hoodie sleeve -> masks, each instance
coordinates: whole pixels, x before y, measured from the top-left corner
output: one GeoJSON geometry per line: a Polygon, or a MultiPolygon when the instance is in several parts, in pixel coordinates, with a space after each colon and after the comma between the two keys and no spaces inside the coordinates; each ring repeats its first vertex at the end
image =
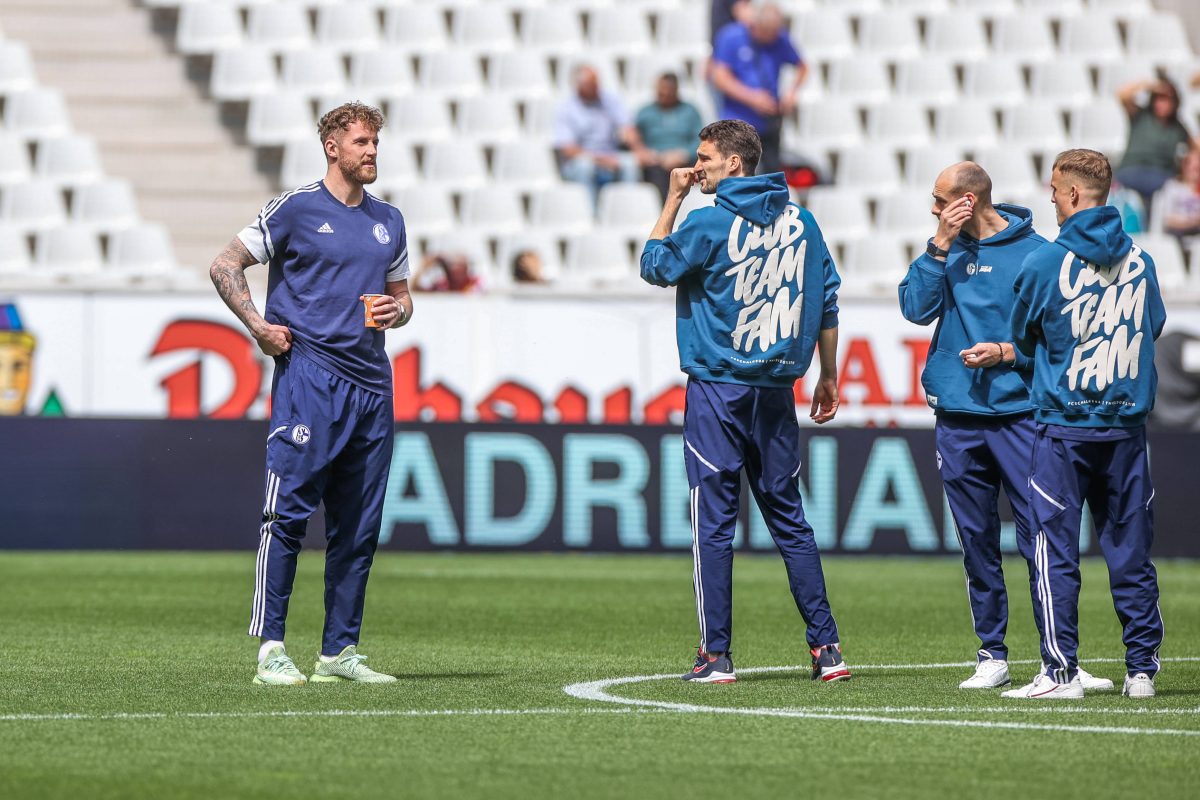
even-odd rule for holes
{"type": "Polygon", "coordinates": [[[945,306],[945,265],[927,254],[922,254],[910,266],[907,274],[898,287],[899,300],[902,314],[906,320],[924,326],[936,321],[942,316],[945,306]]]}
{"type": "Polygon", "coordinates": [[[838,327],[839,322],[838,317],[839,312],[837,292],[841,284],[841,279],[823,236],[820,241],[822,252],[822,265],[824,280],[824,294],[823,311],[821,325],[822,330],[838,327]]]}
{"type": "Polygon", "coordinates": [[[1024,261],[1014,284],[1015,297],[1010,318],[1014,349],[1014,369],[1029,369],[1021,363],[1028,365],[1034,354],[1036,342],[1040,333],[1040,312],[1037,307],[1036,291],[1037,277],[1035,257],[1031,256],[1024,261]]]}
{"type": "Polygon", "coordinates": [[[1162,299],[1160,286],[1157,279],[1156,266],[1153,274],[1152,291],[1147,298],[1147,310],[1148,320],[1153,338],[1157,340],[1164,329],[1166,317],[1166,310],[1162,299]]]}
{"type": "Polygon", "coordinates": [[[693,211],[684,221],[678,230],[663,239],[654,239],[647,241],[640,259],[641,277],[648,283],[664,287],[677,285],[684,277],[703,268],[709,257],[711,245],[700,218],[705,214],[693,211]]]}

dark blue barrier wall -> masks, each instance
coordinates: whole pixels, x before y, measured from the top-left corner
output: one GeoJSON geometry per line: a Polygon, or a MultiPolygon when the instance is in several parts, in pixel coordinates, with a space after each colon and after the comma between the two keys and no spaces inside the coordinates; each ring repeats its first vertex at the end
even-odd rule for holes
{"type": "MultiPolygon", "coordinates": [[[[557,426],[434,424],[398,429],[382,542],[384,549],[501,549],[652,552],[689,550],[691,546],[679,429],[653,426],[557,426]]],[[[0,419],[0,548],[247,549],[256,546],[263,487],[263,444],[268,426],[260,421],[0,419]]],[[[824,552],[937,554],[957,551],[937,475],[931,430],[806,430],[800,476],[809,516],[824,552]]],[[[1152,432],[1158,557],[1200,557],[1200,541],[1192,533],[1197,482],[1194,465],[1200,433],[1152,432]]],[[[738,546],[758,551],[774,548],[758,513],[744,508],[738,546]]],[[[315,517],[308,536],[315,546],[323,539],[323,524],[315,517]]],[[[1011,522],[1002,535],[1007,550],[1015,549],[1011,522]]],[[[1083,548],[1095,553],[1092,532],[1084,528],[1083,548]]]]}

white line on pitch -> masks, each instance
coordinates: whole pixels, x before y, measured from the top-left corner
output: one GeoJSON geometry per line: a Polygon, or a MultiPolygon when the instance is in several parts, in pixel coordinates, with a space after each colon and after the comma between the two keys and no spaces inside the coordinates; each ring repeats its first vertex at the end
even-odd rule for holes
{"type": "MultiPolygon", "coordinates": [[[[627,707],[650,708],[687,713],[703,713],[831,720],[897,725],[1047,731],[1139,735],[1200,736],[1200,730],[1043,724],[992,720],[945,720],[904,717],[876,716],[888,713],[997,713],[1018,712],[1036,707],[1015,703],[1012,708],[945,711],[933,708],[907,709],[891,712],[888,708],[852,709],[719,707],[622,697],[607,693],[609,688],[622,685],[678,678],[678,672],[658,675],[636,676],[577,683],[563,687],[567,694],[582,700],[619,704],[627,707]]],[[[856,669],[901,669],[955,667],[965,665],[956,663],[932,665],[860,665],[856,669]]],[[[800,666],[778,666],[742,669],[744,673],[808,670],[800,666]]],[[[1124,659],[1088,659],[1089,662],[1120,661],[1124,659]]],[[[1172,660],[1196,661],[1200,659],[1187,657],[1172,660]]],[[[1070,706],[1081,711],[1100,711],[1091,709],[1070,706]]],[[[974,662],[969,662],[964,666],[973,666],[974,662]]]]}
{"type": "Polygon", "coordinates": [[[105,721],[189,719],[282,718],[382,717],[508,716],[577,714],[582,711],[595,714],[634,713],[644,710],[655,710],[622,707],[582,709],[574,708],[494,709],[477,708],[469,709],[412,710],[398,709],[357,709],[296,711],[232,712],[132,712],[91,714],[75,713],[45,714],[0,714],[0,722],[71,721],[105,721]]]}

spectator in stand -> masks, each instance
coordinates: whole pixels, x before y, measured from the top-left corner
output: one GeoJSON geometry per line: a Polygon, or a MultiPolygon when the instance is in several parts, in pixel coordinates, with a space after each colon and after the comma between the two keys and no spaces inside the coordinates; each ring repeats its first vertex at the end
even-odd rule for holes
{"type": "Polygon", "coordinates": [[[1200,234],[1200,151],[1191,150],[1184,156],[1177,176],[1166,183],[1156,196],[1155,201],[1159,205],[1164,231],[1182,239],[1200,234]]]}
{"type": "Polygon", "coordinates": [[[726,119],[741,119],[751,124],[759,134],[763,150],[759,174],[781,170],[780,141],[783,117],[792,115],[796,107],[798,92],[808,74],[808,69],[785,28],[782,12],[772,3],[751,6],[746,20],[729,23],[717,33],[709,79],[721,96],[719,116],[726,119]],[[781,94],[779,84],[780,69],[786,64],[796,65],[797,69],[790,85],[781,94]]]}
{"type": "Polygon", "coordinates": [[[511,273],[512,281],[516,284],[545,284],[549,282],[544,274],[542,259],[536,250],[529,249],[519,251],[513,258],[511,265],[511,273]]]}
{"type": "Polygon", "coordinates": [[[1147,213],[1151,212],[1153,195],[1175,174],[1177,162],[1193,143],[1191,136],[1179,117],[1180,100],[1177,88],[1165,77],[1152,80],[1136,81],[1123,85],[1118,91],[1117,95],[1130,119],[1129,137],[1126,150],[1114,175],[1117,182],[1138,192],[1142,197],[1147,213]],[[1138,105],[1137,95],[1147,91],[1149,98],[1146,105],[1138,105]]]}
{"type": "Polygon", "coordinates": [[[601,89],[597,72],[592,66],[583,65],[576,68],[574,76],[574,93],[558,108],[553,131],[553,143],[559,158],[562,178],[589,186],[595,199],[601,186],[616,181],[635,182],[640,179],[639,163],[644,159],[645,151],[636,128],[632,125],[625,107],[617,95],[601,89]]]}
{"type": "Polygon", "coordinates": [[[691,164],[696,160],[694,146],[702,126],[700,114],[694,106],[680,99],[678,76],[668,71],[657,79],[655,101],[640,109],[636,118],[636,128],[646,148],[642,164],[643,179],[654,184],[665,198],[668,190],[671,170],[691,164]]]}
{"type": "Polygon", "coordinates": [[[463,254],[453,253],[433,253],[426,256],[413,279],[414,288],[421,291],[460,293],[476,293],[483,290],[482,278],[474,273],[467,258],[463,254]]]}

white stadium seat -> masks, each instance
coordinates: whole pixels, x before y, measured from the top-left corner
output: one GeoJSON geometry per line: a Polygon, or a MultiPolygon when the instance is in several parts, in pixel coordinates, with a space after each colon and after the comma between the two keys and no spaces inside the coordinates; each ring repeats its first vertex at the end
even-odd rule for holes
{"type": "Polygon", "coordinates": [[[846,242],[844,258],[841,263],[843,277],[847,284],[879,291],[887,289],[894,290],[906,274],[910,262],[902,236],[875,233],[867,237],[846,242]]]}
{"type": "Polygon", "coordinates": [[[1188,282],[1185,261],[1178,239],[1168,234],[1156,234],[1143,233],[1132,235],[1136,244],[1150,254],[1155,264],[1155,269],[1160,287],[1164,291],[1175,291],[1185,288],[1188,282]]]}
{"type": "Polygon", "coordinates": [[[251,6],[248,13],[247,36],[250,45],[274,52],[304,50],[312,46],[312,33],[307,8],[297,3],[278,1],[251,6]]]}
{"type": "Polygon", "coordinates": [[[955,102],[961,97],[956,77],[954,64],[940,54],[902,62],[897,65],[896,88],[896,96],[911,104],[923,104],[929,106],[936,106],[955,102]]]}
{"type": "Polygon", "coordinates": [[[679,58],[685,58],[700,61],[708,55],[709,47],[709,22],[705,15],[696,13],[695,9],[690,6],[664,11],[658,15],[655,36],[655,51],[679,58]]]}
{"type": "Polygon", "coordinates": [[[964,66],[964,95],[967,99],[984,102],[994,106],[1005,107],[1027,102],[1029,97],[1025,84],[1020,65],[1016,59],[998,56],[988,61],[970,63],[964,66]]]}
{"type": "Polygon", "coordinates": [[[936,177],[948,166],[965,158],[965,152],[960,149],[949,148],[940,143],[923,147],[910,149],[905,153],[904,185],[910,188],[920,190],[930,196],[936,177]]]}
{"type": "Polygon", "coordinates": [[[556,184],[559,180],[559,175],[552,149],[547,142],[533,139],[523,140],[501,144],[496,147],[494,155],[494,175],[496,182],[524,190],[533,190],[547,187],[556,184]]]}
{"type": "Polygon", "coordinates": [[[498,240],[497,274],[499,286],[506,286],[512,284],[512,267],[515,259],[521,252],[530,251],[536,253],[541,263],[543,276],[551,283],[562,275],[563,261],[558,241],[555,237],[543,231],[530,229],[519,233],[505,235],[498,240]]]}
{"type": "Polygon", "coordinates": [[[132,182],[121,178],[106,178],[96,182],[78,187],[74,191],[71,206],[71,220],[78,226],[87,226],[99,232],[109,232],[134,226],[141,221],[132,182]]]}
{"type": "MultiPolygon", "coordinates": [[[[799,113],[798,139],[792,146],[796,148],[825,150],[861,144],[863,140],[863,129],[858,108],[858,104],[846,99],[828,99],[821,102],[800,106],[799,113]]],[[[788,130],[785,125],[785,135],[788,130]]]]}
{"type": "Polygon", "coordinates": [[[237,6],[232,2],[215,1],[206,3],[190,3],[180,8],[175,40],[177,50],[185,55],[206,54],[220,49],[240,47],[243,41],[242,25],[237,6]]]}
{"type": "Polygon", "coordinates": [[[569,55],[578,53],[584,49],[583,27],[581,18],[578,11],[567,4],[560,3],[529,9],[522,17],[521,41],[524,46],[543,53],[555,55],[569,55]]]}
{"type": "Polygon", "coordinates": [[[293,92],[281,92],[274,94],[251,98],[248,114],[246,135],[250,143],[259,146],[280,146],[291,140],[310,135],[317,125],[310,101],[305,95],[293,92]]]}
{"type": "Polygon", "coordinates": [[[999,18],[994,25],[992,44],[996,53],[1009,56],[1025,63],[1034,63],[1051,59],[1057,56],[1049,23],[1046,18],[1038,14],[1026,14],[1022,13],[999,18]]]}
{"type": "Polygon", "coordinates": [[[1046,103],[1032,103],[1008,109],[1004,112],[1004,130],[1006,143],[1011,144],[1022,145],[1030,149],[1061,150],[1067,139],[1066,130],[1062,114],[1056,106],[1046,103]]]}
{"type": "Polygon", "coordinates": [[[817,61],[824,61],[851,57],[858,52],[848,15],[839,10],[822,8],[809,13],[803,14],[796,18],[793,25],[796,35],[796,40],[801,43],[806,58],[817,61]]]}
{"type": "Polygon", "coordinates": [[[92,182],[101,178],[104,174],[98,147],[92,137],[77,135],[42,138],[38,143],[35,164],[35,171],[38,178],[59,186],[70,186],[92,182]]]}
{"type": "Polygon", "coordinates": [[[476,57],[453,51],[426,53],[421,57],[418,70],[419,84],[424,89],[438,91],[459,96],[467,96],[479,93],[483,87],[483,75],[481,66],[476,57]]]}
{"type": "Polygon", "coordinates": [[[59,226],[67,222],[66,206],[62,191],[56,186],[43,182],[32,182],[24,184],[15,184],[4,187],[0,201],[0,220],[26,231],[37,231],[59,226]]]}
{"type": "Polygon", "coordinates": [[[899,164],[894,149],[886,145],[868,144],[857,147],[847,147],[838,151],[837,172],[836,176],[838,184],[843,187],[854,188],[869,194],[885,194],[896,190],[901,184],[899,164]]]}
{"type": "Polygon", "coordinates": [[[302,52],[289,52],[284,54],[282,62],[281,79],[283,92],[295,92],[314,98],[322,95],[343,93],[347,85],[345,66],[341,53],[332,49],[314,47],[302,52]]]}
{"type": "Polygon", "coordinates": [[[1078,108],[1094,102],[1095,94],[1089,69],[1080,61],[1060,60],[1033,65],[1031,72],[1031,95],[1034,100],[1051,102],[1065,108],[1078,108]]]}
{"type": "Polygon", "coordinates": [[[940,143],[949,143],[964,149],[987,148],[996,144],[998,130],[993,105],[973,100],[967,100],[960,103],[942,107],[935,114],[935,138],[940,143]]]}
{"type": "Polygon", "coordinates": [[[889,143],[898,148],[919,147],[930,143],[930,127],[927,113],[923,107],[916,105],[910,100],[893,100],[867,109],[867,137],[870,142],[889,143]]]}
{"type": "Polygon", "coordinates": [[[1031,194],[1040,190],[1040,182],[1036,171],[1027,151],[1021,148],[1012,148],[1001,145],[987,150],[981,150],[974,153],[974,160],[987,171],[993,182],[993,199],[997,201],[1002,197],[1031,194]]]}
{"type": "Polygon", "coordinates": [[[617,53],[625,57],[648,51],[652,43],[649,23],[646,15],[627,8],[610,7],[596,9],[589,14],[588,39],[588,49],[617,53]]]}
{"type": "Polygon", "coordinates": [[[872,55],[843,58],[830,64],[828,89],[831,95],[855,101],[861,104],[871,104],[883,102],[891,98],[891,89],[887,65],[881,58],[872,55]]]}
{"type": "Polygon", "coordinates": [[[440,141],[450,138],[453,130],[449,102],[442,92],[416,91],[406,94],[385,97],[384,102],[387,114],[388,124],[387,130],[406,142],[440,141]]]}
{"type": "Polygon", "coordinates": [[[969,62],[987,60],[991,54],[987,39],[986,32],[982,19],[975,15],[956,10],[955,12],[931,17],[927,23],[925,40],[927,52],[938,57],[960,62],[969,62]]]}
{"type": "Polygon", "coordinates": [[[1070,118],[1070,146],[1093,149],[1107,154],[1114,162],[1123,153],[1127,143],[1128,118],[1123,108],[1116,99],[1100,97],[1092,104],[1072,111],[1070,118]]]}
{"type": "Polygon", "coordinates": [[[824,235],[829,239],[841,241],[867,236],[871,229],[870,209],[866,198],[859,192],[840,188],[836,186],[816,186],[809,191],[804,204],[812,214],[824,235]]]}
{"type": "Polygon", "coordinates": [[[632,278],[636,271],[629,244],[629,240],[621,234],[603,230],[575,234],[567,238],[564,277],[570,278],[620,281],[632,278]]]}
{"type": "Polygon", "coordinates": [[[539,52],[521,49],[511,52],[497,54],[489,58],[488,81],[489,91],[493,93],[503,93],[516,98],[525,98],[544,97],[553,92],[554,88],[548,57],[539,52]]]}
{"type": "Polygon", "coordinates": [[[864,17],[860,22],[860,51],[889,60],[902,60],[914,58],[921,54],[921,43],[916,18],[907,12],[889,10],[864,17]]]}
{"type": "Polygon", "coordinates": [[[1120,87],[1131,82],[1149,79],[1154,76],[1156,70],[1153,56],[1131,56],[1120,61],[1103,63],[1098,66],[1097,75],[1097,95],[1101,98],[1114,99],[1120,87]]]}
{"type": "Polygon", "coordinates": [[[1157,14],[1139,15],[1133,14],[1128,23],[1128,42],[1129,56],[1137,58],[1151,58],[1160,63],[1191,61],[1195,57],[1187,37],[1186,28],[1178,16],[1171,14],[1157,14]]]}
{"type": "Polygon", "coordinates": [[[370,0],[341,0],[335,5],[323,6],[317,9],[316,28],[316,41],[319,46],[331,48],[347,53],[359,52],[376,48],[381,43],[380,26],[376,4],[370,0]]]}
{"type": "Polygon", "coordinates": [[[178,269],[170,236],[165,226],[155,223],[143,222],[136,226],[113,233],[110,239],[108,264],[111,269],[135,273],[150,273],[169,272],[178,269]]]}
{"type": "MultiPolygon", "coordinates": [[[[648,102],[652,100],[657,80],[665,73],[674,73],[679,80],[681,97],[685,91],[689,81],[687,64],[677,53],[649,52],[625,58],[624,82],[626,97],[644,98],[648,102]]],[[[630,108],[631,113],[636,112],[636,108],[632,104],[630,108]]],[[[781,79],[781,85],[785,85],[781,79]]]]}
{"type": "Polygon", "coordinates": [[[386,126],[380,133],[380,141],[377,158],[378,169],[376,182],[369,188],[375,194],[409,188],[419,182],[420,176],[413,148],[408,140],[396,134],[386,126]]]}
{"type": "Polygon", "coordinates": [[[1083,13],[1084,9],[1083,0],[1018,0],[1020,7],[1018,11],[1022,14],[1038,14],[1046,18],[1063,19],[1073,17],[1083,13]]]}
{"type": "Polygon", "coordinates": [[[399,6],[390,6],[385,9],[384,22],[384,38],[386,43],[419,53],[441,52],[448,47],[449,40],[444,12],[440,4],[430,3],[413,3],[399,6]]]}
{"type": "Polygon", "coordinates": [[[15,41],[7,41],[0,37],[0,94],[31,88],[37,85],[37,81],[32,58],[28,46],[23,43],[15,41]]]}
{"type": "Polygon", "coordinates": [[[593,212],[591,195],[587,188],[577,183],[563,183],[532,192],[530,206],[530,220],[532,224],[554,232],[559,235],[585,232],[591,230],[593,212]]]}
{"type": "Polygon", "coordinates": [[[451,197],[449,191],[437,186],[420,186],[391,192],[391,201],[405,216],[407,236],[410,244],[420,237],[427,237],[446,232],[458,226],[451,197]]]}
{"type": "Polygon", "coordinates": [[[217,101],[243,101],[252,97],[271,93],[277,90],[278,84],[277,70],[274,57],[266,50],[250,47],[219,50],[214,53],[209,88],[211,96],[217,101]]]}
{"type": "Polygon", "coordinates": [[[1090,64],[1119,60],[1124,57],[1124,50],[1121,43],[1116,23],[1112,18],[1100,15],[1083,15],[1062,20],[1060,32],[1060,52],[1064,57],[1085,59],[1090,64]]]}
{"type": "Polygon", "coordinates": [[[493,144],[504,141],[513,141],[520,137],[520,124],[515,101],[505,95],[488,94],[467,98],[458,103],[457,128],[459,136],[478,143],[493,144]]]}
{"type": "Polygon", "coordinates": [[[464,226],[490,236],[494,236],[521,231],[527,226],[520,195],[514,187],[502,185],[490,185],[463,193],[461,218],[464,226]]]}
{"type": "Polygon", "coordinates": [[[647,183],[618,183],[606,184],[599,192],[597,207],[597,224],[606,229],[617,231],[629,237],[646,237],[662,209],[663,201],[658,189],[654,185],[647,183]]]}
{"type": "Polygon", "coordinates": [[[0,221],[0,273],[21,273],[29,270],[32,262],[27,236],[24,230],[0,221]]]}
{"type": "Polygon", "coordinates": [[[0,132],[0,185],[25,183],[31,180],[33,171],[32,162],[27,144],[21,137],[10,133],[0,132]]]}
{"type": "Polygon", "coordinates": [[[938,222],[931,212],[933,202],[931,193],[913,188],[888,195],[879,198],[877,212],[877,227],[883,231],[908,237],[927,238],[933,235],[938,222]]]}
{"type": "Polygon", "coordinates": [[[45,88],[34,88],[10,93],[5,100],[4,113],[5,126],[7,131],[27,139],[38,139],[48,137],[66,135],[71,132],[71,123],[64,96],[59,90],[45,88]]]}
{"type": "Polygon", "coordinates": [[[512,11],[506,3],[489,3],[476,6],[456,9],[454,13],[451,34],[453,47],[463,56],[473,53],[485,53],[490,54],[510,51],[514,49],[516,41],[512,11]]]}
{"type": "Polygon", "coordinates": [[[280,179],[281,186],[289,188],[306,185],[323,178],[327,170],[327,160],[321,147],[314,136],[309,136],[284,143],[280,179]]]}
{"type": "Polygon", "coordinates": [[[94,231],[84,226],[63,225],[38,232],[35,245],[35,260],[38,268],[50,270],[60,273],[77,273],[97,271],[103,266],[103,255],[99,240],[94,231]]]}
{"type": "Polygon", "coordinates": [[[424,150],[422,177],[425,182],[444,185],[454,191],[462,191],[482,186],[489,180],[489,176],[484,155],[479,147],[460,141],[431,142],[424,150]]]}
{"type": "Polygon", "coordinates": [[[410,57],[405,50],[398,48],[382,48],[353,53],[351,57],[349,79],[349,89],[378,94],[389,95],[413,90],[415,79],[410,57]]]}

